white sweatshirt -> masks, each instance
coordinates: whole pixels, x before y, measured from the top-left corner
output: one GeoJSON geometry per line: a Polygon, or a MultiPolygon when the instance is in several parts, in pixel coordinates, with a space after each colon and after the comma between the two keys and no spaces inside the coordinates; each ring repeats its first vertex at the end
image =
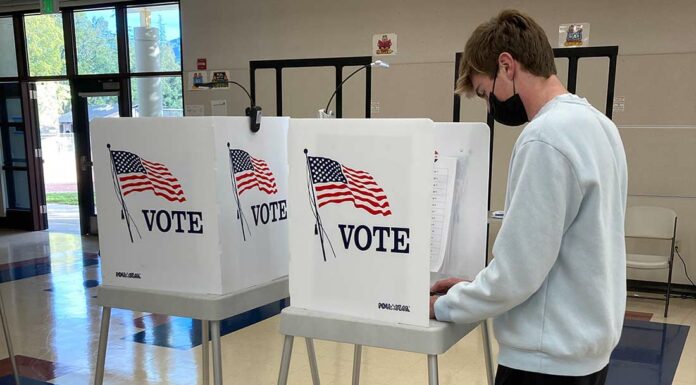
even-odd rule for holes
{"type": "Polygon", "coordinates": [[[624,224],[627,189],[627,170],[624,149],[616,126],[584,99],[571,94],[563,94],[548,102],[525,128],[516,143],[509,169],[505,217],[493,248],[494,260],[470,283],[458,283],[435,303],[437,320],[471,323],[494,317],[494,331],[500,345],[499,364],[516,369],[556,375],[581,376],[596,372],[608,364],[611,352],[618,343],[623,323],[626,297],[626,278],[624,224]]]}

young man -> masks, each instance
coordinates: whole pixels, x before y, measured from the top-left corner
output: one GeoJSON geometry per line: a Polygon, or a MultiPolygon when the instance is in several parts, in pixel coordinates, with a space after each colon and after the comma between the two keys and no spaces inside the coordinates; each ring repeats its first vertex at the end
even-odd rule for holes
{"type": "Polygon", "coordinates": [[[494,331],[500,346],[496,384],[604,384],[611,352],[618,343],[623,323],[626,296],[624,222],[627,188],[626,158],[616,125],[584,99],[568,93],[556,75],[553,52],[542,28],[528,16],[516,11],[503,11],[495,18],[477,28],[467,43],[460,68],[457,92],[481,97],[489,102],[489,110],[498,122],[512,126],[528,123],[516,143],[509,168],[505,217],[493,248],[494,260],[470,283],[454,279],[441,281],[433,285],[432,292],[447,294],[431,297],[431,316],[444,321],[471,323],[494,317],[494,331]]]}

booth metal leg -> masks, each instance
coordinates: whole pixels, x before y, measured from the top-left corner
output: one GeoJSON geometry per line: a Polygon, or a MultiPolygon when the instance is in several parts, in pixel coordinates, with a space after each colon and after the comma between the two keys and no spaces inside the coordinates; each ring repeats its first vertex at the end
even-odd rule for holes
{"type": "Polygon", "coordinates": [[[289,370],[290,363],[291,359],[294,337],[290,335],[285,335],[284,343],[280,367],[278,381],[278,385],[287,385],[289,370]]]}
{"type": "Polygon", "coordinates": [[[320,379],[318,371],[318,367],[315,350],[313,340],[312,338],[305,338],[310,367],[313,385],[320,385],[320,379]]]}
{"type": "Polygon", "coordinates": [[[361,358],[362,349],[362,345],[356,344],[354,347],[353,371],[352,376],[352,385],[359,385],[360,378],[361,358]]]}
{"type": "Polygon", "coordinates": [[[209,326],[210,324],[208,320],[201,320],[201,329],[202,363],[202,379],[203,385],[209,385],[209,347],[209,341],[210,337],[209,326]]]}
{"type": "Polygon", "coordinates": [[[481,324],[481,328],[483,340],[483,345],[485,365],[486,369],[487,383],[489,385],[494,385],[494,371],[493,364],[492,351],[488,328],[488,320],[484,320],[481,324]]]}
{"type": "Polygon", "coordinates": [[[0,315],[3,326],[3,330],[8,351],[10,361],[16,385],[20,385],[20,381],[19,372],[16,363],[14,351],[8,321],[6,315],[4,303],[0,292],[0,315]]]}
{"type": "Polygon", "coordinates": [[[438,368],[438,359],[437,355],[428,354],[428,381],[429,385],[439,385],[438,368]]]}
{"type": "Polygon", "coordinates": [[[221,350],[220,327],[220,320],[215,320],[210,322],[210,327],[212,343],[213,353],[213,381],[214,385],[222,385],[223,382],[222,377],[222,367],[221,350]]]}
{"type": "Polygon", "coordinates": [[[98,346],[94,385],[102,385],[103,383],[105,363],[108,339],[111,311],[111,307],[105,307],[102,308],[102,314],[98,346]]]}

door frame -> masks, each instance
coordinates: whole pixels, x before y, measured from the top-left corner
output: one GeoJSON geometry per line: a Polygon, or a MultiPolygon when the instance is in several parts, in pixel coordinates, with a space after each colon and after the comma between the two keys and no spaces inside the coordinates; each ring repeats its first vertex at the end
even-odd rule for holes
{"type": "MultiPolygon", "coordinates": [[[[21,126],[24,132],[24,148],[27,165],[22,167],[8,166],[4,165],[4,159],[0,162],[3,172],[18,170],[27,171],[29,194],[29,210],[7,209],[5,217],[0,217],[0,228],[15,228],[33,231],[48,229],[48,222],[46,204],[45,187],[43,181],[43,162],[38,121],[38,110],[36,98],[36,88],[34,83],[11,81],[4,83],[12,83],[17,84],[21,106],[22,118],[22,123],[5,123],[5,125],[21,126]]],[[[5,150],[9,149],[9,144],[5,143],[5,150]]],[[[11,187],[8,183],[7,188],[8,195],[11,187]]],[[[5,94],[2,98],[4,103],[5,94]]]]}
{"type": "Polygon", "coordinates": [[[89,131],[88,98],[98,96],[117,96],[119,104],[119,116],[124,117],[130,116],[130,87],[124,79],[118,76],[103,75],[105,76],[93,76],[76,78],[71,81],[71,88],[73,112],[73,129],[75,144],[75,153],[79,211],[80,219],[80,232],[84,235],[97,235],[98,231],[95,212],[94,190],[93,183],[90,135],[89,131]]]}

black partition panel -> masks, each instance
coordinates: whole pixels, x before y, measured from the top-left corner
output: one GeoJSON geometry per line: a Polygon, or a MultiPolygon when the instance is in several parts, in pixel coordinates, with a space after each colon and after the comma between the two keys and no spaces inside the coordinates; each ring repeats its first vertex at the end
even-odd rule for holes
{"type": "MultiPolygon", "coordinates": [[[[335,67],[335,84],[337,88],[343,80],[343,67],[366,66],[365,89],[365,118],[371,118],[371,69],[372,57],[368,56],[362,56],[360,57],[325,58],[303,59],[269,60],[250,61],[250,83],[252,100],[256,101],[256,85],[255,72],[259,69],[274,69],[276,81],[276,112],[277,116],[282,116],[283,112],[283,78],[282,69],[287,68],[330,67],[335,67]]],[[[342,89],[338,89],[335,98],[335,102],[336,118],[342,118],[342,89]]],[[[331,94],[326,94],[327,101],[331,94]]]]}
{"type": "Polygon", "coordinates": [[[618,53],[618,46],[603,46],[599,47],[560,48],[554,48],[554,57],[559,58],[568,58],[568,79],[567,88],[569,92],[576,93],[578,66],[578,61],[582,58],[586,58],[605,57],[609,59],[609,68],[607,88],[607,95],[605,111],[605,115],[611,119],[613,112],[613,104],[615,85],[616,70],[618,53]]]}

